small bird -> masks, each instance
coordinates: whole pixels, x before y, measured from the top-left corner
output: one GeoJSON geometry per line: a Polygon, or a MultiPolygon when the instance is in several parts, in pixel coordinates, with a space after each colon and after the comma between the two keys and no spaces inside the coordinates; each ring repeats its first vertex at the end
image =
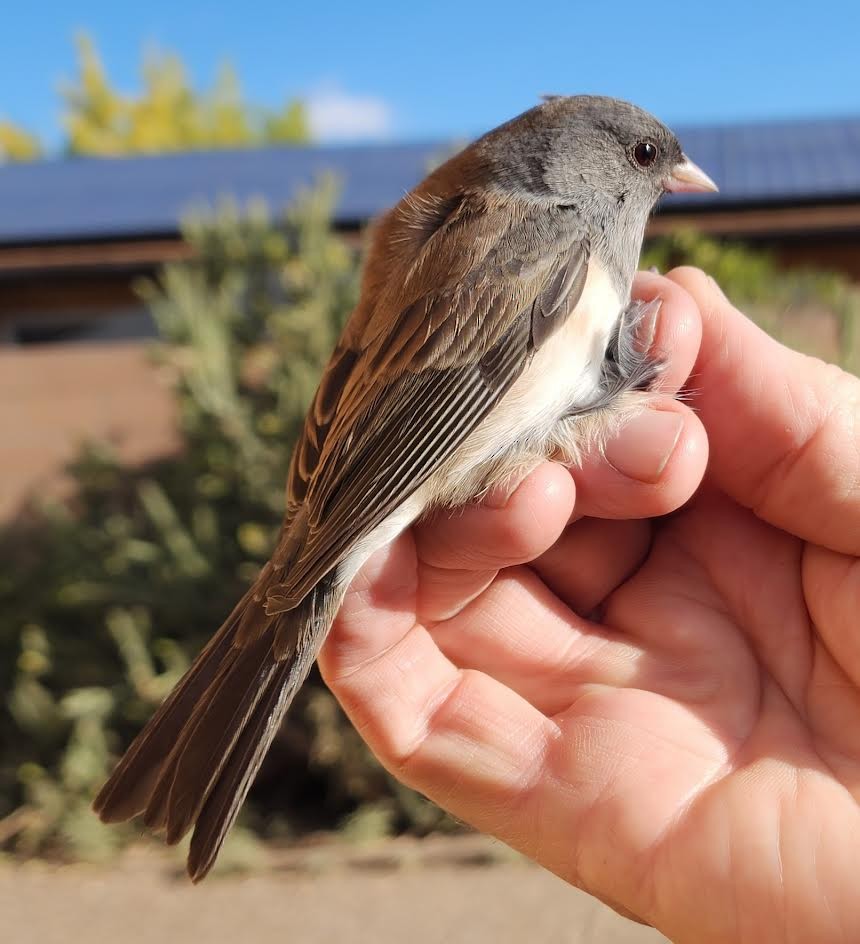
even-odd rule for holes
{"type": "Polygon", "coordinates": [[[292,700],[309,673],[352,579],[367,558],[430,510],[474,501],[496,483],[516,481],[549,456],[574,464],[584,448],[597,445],[639,401],[634,392],[651,386],[661,366],[637,337],[637,328],[654,307],[629,300],[648,217],[664,191],[715,191],[714,182],[683,154],[675,135],[653,116],[630,104],[602,96],[552,97],[480,138],[438,168],[383,216],[375,228],[358,302],[324,372],[291,460],[284,521],[275,551],[255,582],[127,751],[93,804],[103,822],[120,822],[143,812],[145,824],[175,843],[193,826],[187,870],[195,883],[208,873],[292,700]]]}

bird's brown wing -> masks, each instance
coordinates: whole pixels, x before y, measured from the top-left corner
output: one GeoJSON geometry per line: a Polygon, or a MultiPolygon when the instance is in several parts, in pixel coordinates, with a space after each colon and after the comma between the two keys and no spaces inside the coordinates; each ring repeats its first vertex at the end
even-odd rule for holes
{"type": "Polygon", "coordinates": [[[413,493],[453,453],[518,378],[532,354],[573,309],[583,289],[588,265],[588,246],[577,219],[564,211],[492,212],[485,208],[479,215],[460,214],[455,221],[458,232],[445,231],[442,245],[479,246],[479,259],[454,280],[434,288],[424,274],[440,269],[432,239],[400,289],[383,295],[379,304],[397,306],[384,312],[375,307],[358,330],[349,330],[326,370],[292,466],[287,495],[295,509],[294,528],[281,545],[290,548],[287,559],[274,560],[283,567],[283,580],[269,587],[266,610],[270,615],[290,609],[363,538],[413,493]]]}

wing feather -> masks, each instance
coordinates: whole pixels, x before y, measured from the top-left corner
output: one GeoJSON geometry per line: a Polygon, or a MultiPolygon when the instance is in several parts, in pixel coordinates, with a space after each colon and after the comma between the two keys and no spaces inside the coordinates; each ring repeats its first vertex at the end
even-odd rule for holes
{"type": "MultiPolygon", "coordinates": [[[[530,358],[572,310],[584,286],[589,250],[577,220],[558,211],[548,222],[546,208],[529,216],[489,219],[498,236],[490,246],[484,235],[479,264],[452,284],[442,284],[413,299],[406,283],[400,297],[411,299],[390,322],[389,335],[381,334],[379,311],[367,317],[368,332],[346,331],[356,347],[336,351],[319,393],[291,471],[290,496],[305,503],[300,546],[282,582],[269,590],[266,609],[271,614],[291,609],[368,534],[416,490],[456,450],[519,377],[530,358]],[[337,371],[341,394],[335,404],[331,371],[337,371]],[[349,377],[344,377],[344,363],[349,365],[349,377]]],[[[477,216],[482,231],[471,235],[479,242],[488,226],[487,213],[477,216]]],[[[469,218],[459,207],[458,225],[469,218]]],[[[422,272],[420,263],[411,272],[422,272]]]]}

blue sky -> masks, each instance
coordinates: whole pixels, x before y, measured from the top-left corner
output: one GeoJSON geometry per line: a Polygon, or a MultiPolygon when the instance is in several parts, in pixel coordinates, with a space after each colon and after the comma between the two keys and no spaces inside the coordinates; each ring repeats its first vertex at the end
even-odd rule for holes
{"type": "Polygon", "coordinates": [[[320,137],[408,139],[474,135],[534,104],[541,93],[601,92],[633,100],[670,123],[685,124],[801,116],[860,114],[860,4],[830,0],[808,3],[677,0],[673,3],[554,0],[507,2],[367,2],[264,0],[230,4],[152,0],[136,5],[96,0],[9,3],[0,22],[0,115],[24,124],[54,144],[59,139],[57,86],[73,69],[72,35],[82,27],[95,36],[115,83],[128,90],[136,88],[141,49],[148,43],[181,53],[196,85],[209,85],[218,63],[228,57],[236,67],[249,100],[271,106],[295,94],[309,99],[320,137]]]}

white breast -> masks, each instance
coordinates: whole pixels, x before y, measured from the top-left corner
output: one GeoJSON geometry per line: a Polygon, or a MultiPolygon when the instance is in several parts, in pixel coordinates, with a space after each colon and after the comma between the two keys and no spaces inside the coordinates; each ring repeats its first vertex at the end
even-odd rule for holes
{"type": "Polygon", "coordinates": [[[524,452],[542,453],[542,445],[551,440],[553,431],[560,418],[574,407],[588,404],[597,395],[607,344],[622,310],[622,301],[603,269],[591,264],[580,301],[565,324],[549,338],[511,389],[450,460],[393,513],[356,546],[339,568],[339,578],[348,582],[372,552],[391,541],[414,521],[433,503],[457,504],[473,499],[485,483],[487,472],[516,442],[524,452]]]}
{"type": "Polygon", "coordinates": [[[474,455],[475,462],[498,449],[500,441],[507,442],[525,435],[548,433],[561,416],[577,405],[585,405],[596,397],[608,341],[621,313],[622,303],[610,279],[598,265],[591,264],[580,300],[564,325],[550,337],[512,388],[465,445],[463,451],[474,455]]]}

